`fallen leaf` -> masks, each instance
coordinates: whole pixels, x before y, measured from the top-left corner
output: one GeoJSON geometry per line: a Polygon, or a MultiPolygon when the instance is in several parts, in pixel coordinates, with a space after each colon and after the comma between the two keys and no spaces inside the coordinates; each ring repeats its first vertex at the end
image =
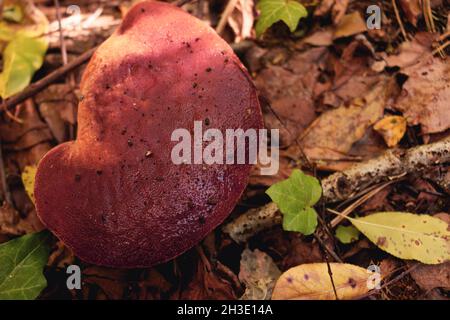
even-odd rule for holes
{"type": "MultiPolygon", "coordinates": [[[[336,299],[332,284],[326,263],[314,263],[312,264],[304,264],[290,269],[282,274],[276,283],[272,298],[274,300],[332,300],[336,299]]],[[[365,269],[355,265],[340,263],[330,263],[330,267],[332,273],[337,295],[340,300],[353,299],[360,297],[368,292],[368,282],[370,273],[365,269]]]]}
{"type": "Polygon", "coordinates": [[[339,225],[336,230],[336,237],[341,243],[348,244],[358,240],[359,238],[359,231],[353,226],[345,226],[339,225]]]}
{"type": "MultiPolygon", "coordinates": [[[[360,98],[354,99],[350,106],[342,105],[338,108],[327,111],[321,114],[308,128],[301,138],[301,143],[304,151],[310,160],[354,160],[354,158],[347,155],[354,143],[361,139],[366,133],[370,126],[382,117],[385,105],[390,95],[388,87],[390,82],[383,80],[374,86],[372,90],[362,99],[360,98]]],[[[298,147],[294,145],[290,148],[293,154],[299,154],[298,147]]]]}
{"type": "Polygon", "coordinates": [[[334,39],[352,36],[367,31],[366,21],[363,19],[358,11],[355,11],[351,13],[343,16],[340,21],[337,25],[334,34],[334,39]]]}
{"type": "Polygon", "coordinates": [[[253,251],[246,249],[242,253],[240,263],[239,279],[244,283],[246,287],[244,295],[239,299],[246,300],[268,300],[271,298],[276,279],[278,279],[281,274],[281,272],[276,265],[270,256],[263,252],[257,249],[253,251]]]}
{"type": "Polygon", "coordinates": [[[35,177],[37,169],[37,166],[33,165],[35,166],[26,166],[23,171],[21,177],[22,177],[22,181],[24,185],[26,191],[33,203],[35,203],[34,192],[35,177]]]}
{"type": "Polygon", "coordinates": [[[333,42],[333,33],[332,29],[326,29],[324,30],[320,30],[315,32],[311,35],[303,39],[303,42],[314,46],[330,46],[333,42]]]}
{"type": "Polygon", "coordinates": [[[407,127],[407,123],[405,118],[401,116],[387,116],[377,122],[374,126],[374,130],[381,134],[386,143],[388,147],[392,147],[396,146],[403,137],[406,131],[407,127]]]}
{"type": "Polygon", "coordinates": [[[49,248],[47,244],[49,232],[43,232],[26,235],[7,242],[0,245],[0,299],[11,300],[11,299],[28,300],[35,299],[46,286],[47,282],[43,274],[43,269],[48,260],[49,248]]]}
{"type": "Polygon", "coordinates": [[[415,268],[411,272],[411,276],[420,288],[421,287],[423,290],[428,291],[437,288],[442,288],[446,290],[450,290],[450,261],[442,264],[436,265],[426,265],[422,264],[415,268]]]}
{"type": "Polygon", "coordinates": [[[26,233],[31,233],[36,231],[34,227],[27,219],[23,219],[17,211],[10,205],[5,201],[0,209],[0,234],[11,235],[22,235],[26,233]]]}
{"type": "Polygon", "coordinates": [[[421,0],[400,0],[400,5],[404,12],[409,22],[415,26],[417,26],[418,19],[422,16],[422,7],[420,1],[421,0]]]}
{"type": "Polygon", "coordinates": [[[421,125],[421,131],[425,134],[441,132],[450,128],[450,114],[448,104],[450,100],[450,91],[447,86],[450,82],[450,64],[438,58],[431,58],[401,71],[408,76],[408,80],[404,83],[401,93],[394,106],[398,110],[402,112],[410,125],[421,125]]]}
{"type": "Polygon", "coordinates": [[[401,43],[399,47],[399,53],[396,55],[390,55],[385,58],[384,59],[389,67],[393,67],[397,66],[403,68],[410,66],[418,62],[418,61],[423,55],[431,52],[431,48],[434,37],[432,34],[425,32],[418,32],[412,41],[406,41],[401,43]]]}
{"type": "Polygon", "coordinates": [[[437,218],[427,215],[419,215],[401,212],[380,212],[360,218],[353,218],[347,217],[355,227],[365,235],[370,240],[380,248],[397,257],[403,259],[413,259],[428,264],[437,264],[445,262],[450,259],[450,233],[447,223],[437,218]]]}

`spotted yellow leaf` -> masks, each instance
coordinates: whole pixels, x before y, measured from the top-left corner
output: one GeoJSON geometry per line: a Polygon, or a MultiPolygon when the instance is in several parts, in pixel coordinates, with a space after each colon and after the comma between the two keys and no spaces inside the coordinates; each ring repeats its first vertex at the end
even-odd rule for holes
{"type": "MultiPolygon", "coordinates": [[[[332,300],[336,299],[327,264],[325,263],[314,263],[300,265],[292,268],[283,273],[276,283],[272,296],[272,300],[332,300]]],[[[340,299],[354,299],[360,297],[368,292],[374,286],[371,282],[373,273],[361,267],[349,264],[341,263],[330,263],[330,267],[332,274],[337,296],[340,299]]],[[[381,276],[377,279],[381,280],[381,276]]]]}
{"type": "Polygon", "coordinates": [[[357,229],[380,248],[397,257],[403,259],[413,259],[428,264],[438,264],[450,260],[450,236],[449,225],[442,220],[428,215],[422,215],[400,212],[380,212],[360,218],[348,218],[357,229]]]}

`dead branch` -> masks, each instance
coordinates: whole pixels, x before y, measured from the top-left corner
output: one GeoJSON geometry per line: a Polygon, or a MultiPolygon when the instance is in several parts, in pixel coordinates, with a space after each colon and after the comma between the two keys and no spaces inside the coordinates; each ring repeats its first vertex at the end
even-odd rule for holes
{"type": "Polygon", "coordinates": [[[48,86],[80,65],[88,61],[96,49],[96,47],[87,51],[83,54],[61,67],[52,72],[40,80],[30,85],[22,91],[5,100],[2,105],[1,109],[6,110],[10,109],[29,98],[32,97],[48,86]]]}
{"type": "Polygon", "coordinates": [[[450,161],[450,136],[440,141],[430,144],[420,146],[406,150],[391,150],[379,157],[353,166],[347,170],[333,174],[322,181],[323,197],[326,202],[332,202],[345,200],[353,195],[369,184],[375,184],[384,181],[388,181],[402,175],[414,173],[420,173],[433,166],[443,164],[450,161]]]}

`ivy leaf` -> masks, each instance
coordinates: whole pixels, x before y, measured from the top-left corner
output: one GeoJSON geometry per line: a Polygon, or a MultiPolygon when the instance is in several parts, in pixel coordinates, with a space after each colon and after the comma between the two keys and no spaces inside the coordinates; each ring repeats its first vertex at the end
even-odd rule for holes
{"type": "Polygon", "coordinates": [[[335,234],[337,238],[341,243],[348,244],[353,242],[359,239],[360,231],[359,233],[358,229],[351,225],[349,226],[345,226],[339,225],[336,230],[335,234]]]}
{"type": "Polygon", "coordinates": [[[301,18],[306,17],[308,13],[305,7],[301,4],[295,0],[260,0],[257,5],[257,6],[261,13],[256,25],[255,28],[257,36],[259,36],[267,30],[271,26],[275,23],[281,20],[288,26],[291,32],[294,32],[297,27],[298,23],[301,18]]]}
{"type": "Polygon", "coordinates": [[[301,171],[295,168],[289,178],[285,180],[272,185],[266,192],[278,206],[282,213],[297,213],[304,209],[312,206],[317,203],[321,196],[322,189],[318,180],[314,177],[305,174],[301,171]]]}
{"type": "Polygon", "coordinates": [[[35,203],[34,192],[35,177],[36,175],[37,170],[37,166],[33,165],[35,166],[26,166],[23,171],[21,175],[22,181],[25,188],[26,192],[33,203],[35,203]]]}
{"type": "Polygon", "coordinates": [[[298,169],[294,170],[289,178],[285,180],[272,185],[266,192],[275,203],[283,214],[283,228],[288,231],[293,231],[300,232],[306,235],[312,234],[317,226],[317,213],[312,207],[321,198],[322,189],[319,182],[316,178],[306,175],[298,169]]]}
{"type": "Polygon", "coordinates": [[[49,254],[49,248],[47,244],[49,233],[44,231],[38,233],[30,234],[14,239],[0,245],[0,300],[5,299],[21,299],[26,300],[35,299],[46,286],[47,282],[43,274],[43,269],[47,262],[49,254]]]}
{"type": "Polygon", "coordinates": [[[288,213],[284,214],[283,219],[283,230],[290,231],[299,232],[305,235],[309,235],[314,233],[318,223],[317,218],[317,214],[314,208],[308,208],[296,213],[288,213]]]}
{"type": "Polygon", "coordinates": [[[450,233],[448,224],[443,220],[427,215],[422,215],[400,212],[381,212],[358,218],[348,218],[354,226],[360,230],[365,236],[380,248],[397,257],[403,259],[414,259],[426,264],[438,264],[450,260],[450,233]]]}
{"type": "Polygon", "coordinates": [[[42,38],[35,38],[19,33],[7,45],[3,53],[3,70],[0,76],[0,96],[5,99],[21,91],[29,84],[34,73],[36,71],[42,66],[45,53],[48,45],[47,41],[42,38]]]}

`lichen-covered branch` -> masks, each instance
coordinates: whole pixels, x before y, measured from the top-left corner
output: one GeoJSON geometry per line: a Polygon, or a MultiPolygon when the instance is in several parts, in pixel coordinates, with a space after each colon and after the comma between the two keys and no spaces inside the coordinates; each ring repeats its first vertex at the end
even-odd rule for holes
{"type": "MultiPolygon", "coordinates": [[[[426,173],[433,167],[442,165],[446,163],[450,163],[450,137],[434,143],[405,150],[390,150],[381,156],[356,165],[344,171],[335,173],[322,180],[323,198],[327,203],[345,200],[349,198],[368,186],[384,181],[387,181],[406,174],[416,173],[426,173]]],[[[229,234],[232,239],[238,242],[243,242],[252,236],[263,230],[278,224],[282,221],[281,215],[275,203],[270,203],[260,208],[252,209],[243,214],[223,228],[223,231],[229,234]]],[[[450,184],[448,181],[436,181],[444,188],[450,184]]],[[[450,177],[447,173],[439,176],[446,178],[450,177]]]]}
{"type": "Polygon", "coordinates": [[[353,166],[347,170],[333,174],[322,181],[323,197],[326,202],[330,202],[339,201],[347,199],[358,192],[369,184],[373,184],[389,180],[397,176],[406,174],[423,172],[433,166],[440,165],[450,161],[450,137],[434,143],[413,148],[406,150],[391,150],[379,157],[353,166]]]}

